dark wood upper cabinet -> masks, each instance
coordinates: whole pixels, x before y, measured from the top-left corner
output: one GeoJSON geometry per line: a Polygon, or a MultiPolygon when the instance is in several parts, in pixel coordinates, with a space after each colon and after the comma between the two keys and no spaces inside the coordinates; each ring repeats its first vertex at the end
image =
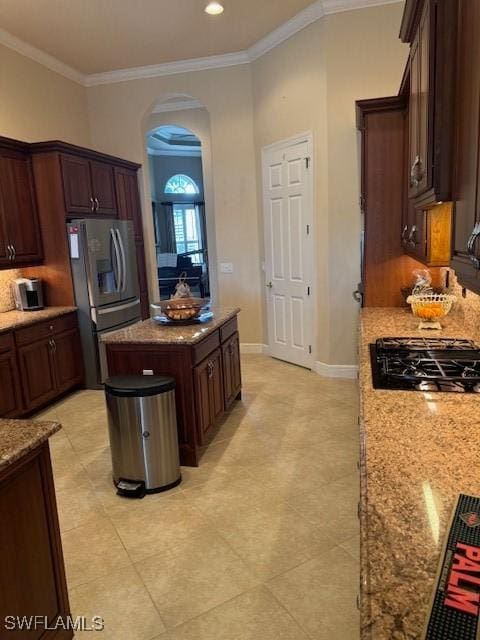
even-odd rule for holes
{"type": "Polygon", "coordinates": [[[456,28],[458,4],[455,0],[407,0],[400,34],[403,41],[411,43],[410,60],[409,141],[409,196],[423,206],[452,199],[453,148],[454,138],[454,100],[456,45],[456,28]]]}
{"type": "Polygon", "coordinates": [[[88,160],[84,158],[72,155],[61,154],[61,162],[65,202],[65,208],[67,212],[82,215],[88,215],[93,213],[95,204],[93,198],[90,174],[90,164],[88,160]]]}
{"type": "Polygon", "coordinates": [[[456,103],[457,107],[456,118],[456,135],[454,192],[455,205],[454,228],[452,243],[452,266],[455,270],[460,283],[473,291],[480,292],[479,270],[480,266],[480,238],[476,225],[480,219],[480,164],[479,159],[480,127],[480,2],[469,0],[459,0],[457,78],[456,103]]]}
{"type": "Polygon", "coordinates": [[[112,165],[102,162],[90,162],[91,177],[92,183],[92,192],[94,199],[95,209],[95,213],[106,215],[113,217],[117,216],[117,207],[115,190],[114,169],[112,165]]]}
{"type": "Polygon", "coordinates": [[[22,144],[0,138],[0,266],[10,267],[34,264],[40,262],[43,256],[40,230],[36,205],[30,156],[22,144]]]}
{"type": "Polygon", "coordinates": [[[139,192],[138,178],[137,171],[122,167],[115,167],[115,187],[117,196],[118,214],[119,218],[133,221],[135,241],[138,278],[139,282],[142,319],[146,319],[150,316],[150,312],[147,275],[145,257],[145,251],[143,239],[143,228],[139,192]]]}
{"type": "Polygon", "coordinates": [[[93,161],[85,157],[69,154],[61,154],[61,160],[63,183],[65,198],[65,207],[67,214],[79,214],[84,216],[97,215],[103,215],[111,217],[117,217],[117,211],[114,178],[114,166],[105,162],[93,161]]]}

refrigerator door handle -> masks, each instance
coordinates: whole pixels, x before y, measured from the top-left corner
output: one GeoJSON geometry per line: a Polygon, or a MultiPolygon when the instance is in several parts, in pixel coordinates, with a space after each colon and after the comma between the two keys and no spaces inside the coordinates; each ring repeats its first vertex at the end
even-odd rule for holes
{"type": "Polygon", "coordinates": [[[122,277],[121,272],[120,251],[116,234],[114,228],[110,228],[110,234],[114,248],[115,252],[115,261],[114,270],[116,282],[116,291],[119,292],[121,291],[121,283],[122,277]]]}
{"type": "Polygon", "coordinates": [[[121,287],[120,291],[125,292],[126,288],[126,258],[124,245],[122,236],[118,228],[116,230],[117,237],[120,249],[122,267],[121,268],[122,278],[121,287]]]}

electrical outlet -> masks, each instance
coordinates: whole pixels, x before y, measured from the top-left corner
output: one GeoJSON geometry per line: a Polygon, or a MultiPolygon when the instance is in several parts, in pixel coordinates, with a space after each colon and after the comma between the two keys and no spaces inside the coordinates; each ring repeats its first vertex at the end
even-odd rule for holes
{"type": "Polygon", "coordinates": [[[144,375],[153,376],[154,374],[153,370],[148,369],[144,369],[142,373],[144,375]]]}
{"type": "Polygon", "coordinates": [[[220,271],[223,273],[233,273],[233,263],[220,263],[220,271]]]}

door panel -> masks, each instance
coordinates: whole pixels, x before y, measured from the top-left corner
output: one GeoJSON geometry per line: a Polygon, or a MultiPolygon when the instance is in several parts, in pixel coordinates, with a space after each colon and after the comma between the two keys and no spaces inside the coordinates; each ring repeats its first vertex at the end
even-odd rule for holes
{"type": "Polygon", "coordinates": [[[313,334],[311,284],[309,280],[313,270],[313,249],[310,231],[313,217],[313,191],[310,165],[311,144],[306,141],[299,144],[293,144],[278,150],[265,152],[263,168],[265,205],[265,263],[270,355],[307,367],[312,366],[311,346],[313,334]]]}
{"type": "Polygon", "coordinates": [[[116,217],[117,213],[117,208],[115,190],[114,167],[104,162],[90,162],[92,186],[92,192],[95,202],[95,213],[116,217]]]}
{"type": "Polygon", "coordinates": [[[90,170],[90,164],[87,159],[62,153],[61,162],[65,199],[65,205],[67,213],[86,214],[92,214],[94,209],[93,191],[92,190],[90,170]]]}
{"type": "Polygon", "coordinates": [[[14,265],[28,264],[41,260],[42,256],[41,237],[36,207],[30,158],[24,154],[12,151],[3,153],[0,159],[0,187],[1,209],[4,221],[4,234],[0,249],[0,257],[5,255],[5,244],[9,244],[13,247],[14,259],[10,264],[14,265]]]}
{"type": "Polygon", "coordinates": [[[120,280],[121,270],[121,257],[120,248],[115,230],[114,223],[109,220],[89,220],[81,226],[80,243],[84,250],[89,282],[91,306],[100,306],[117,302],[121,300],[121,284],[120,280]]]}
{"type": "Polygon", "coordinates": [[[210,406],[209,377],[209,364],[207,360],[194,368],[194,380],[195,400],[196,414],[198,422],[197,425],[197,430],[200,444],[204,444],[206,435],[213,424],[212,418],[212,414],[210,406]]]}
{"type": "Polygon", "coordinates": [[[45,338],[28,345],[18,348],[18,355],[22,381],[22,385],[26,410],[30,411],[38,407],[57,395],[54,368],[53,351],[50,338],[45,338]]]}
{"type": "Polygon", "coordinates": [[[4,418],[9,417],[14,417],[21,414],[22,410],[22,404],[17,362],[14,350],[0,354],[0,417],[4,418]]]}
{"type": "Polygon", "coordinates": [[[54,336],[54,354],[56,369],[57,384],[58,388],[57,392],[61,393],[81,382],[83,378],[83,362],[79,332],[76,328],[54,336]]]}

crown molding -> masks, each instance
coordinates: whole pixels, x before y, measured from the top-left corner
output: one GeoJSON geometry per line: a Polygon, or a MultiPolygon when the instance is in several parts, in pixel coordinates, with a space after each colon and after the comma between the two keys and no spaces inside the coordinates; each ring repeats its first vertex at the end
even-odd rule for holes
{"type": "Polygon", "coordinates": [[[404,1],[402,0],[323,0],[323,4],[325,15],[344,12],[352,10],[368,8],[383,5],[395,4],[404,1]]]}
{"type": "Polygon", "coordinates": [[[122,69],[86,75],[39,49],[23,41],[0,28],[0,44],[12,49],[57,73],[86,87],[90,87],[134,80],[159,77],[246,64],[257,59],[291,37],[298,32],[326,15],[352,10],[397,3],[403,0],[315,0],[313,3],[246,50],[232,53],[177,61],[152,65],[122,69]]]}
{"type": "Polygon", "coordinates": [[[199,71],[239,65],[248,63],[250,60],[246,51],[241,52],[184,60],[145,66],[87,75],[85,85],[88,87],[127,81],[173,75],[195,71],[199,71]]]}
{"type": "Polygon", "coordinates": [[[71,67],[45,52],[37,48],[14,36],[8,32],[0,28],[0,44],[5,46],[55,72],[65,77],[82,85],[86,85],[86,75],[71,67]]]}
{"type": "Polygon", "coordinates": [[[248,49],[247,53],[250,61],[255,60],[263,55],[289,38],[299,31],[321,18],[325,15],[324,5],[326,0],[317,0],[289,20],[277,28],[248,49]]]}
{"type": "Polygon", "coordinates": [[[202,102],[198,100],[194,99],[185,99],[183,100],[178,100],[161,103],[159,104],[153,109],[152,114],[166,113],[167,112],[178,111],[201,108],[205,108],[202,102]]]}

